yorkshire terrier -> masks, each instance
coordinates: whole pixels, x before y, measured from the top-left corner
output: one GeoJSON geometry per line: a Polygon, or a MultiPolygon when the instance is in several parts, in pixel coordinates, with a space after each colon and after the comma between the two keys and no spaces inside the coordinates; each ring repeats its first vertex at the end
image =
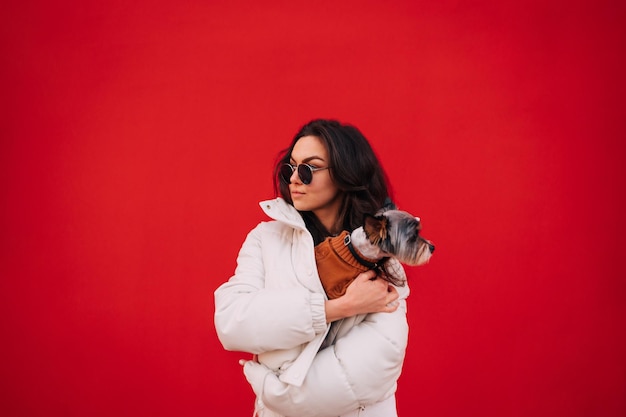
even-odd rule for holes
{"type": "Polygon", "coordinates": [[[350,233],[346,231],[335,237],[328,238],[315,247],[315,256],[320,279],[329,299],[333,299],[345,294],[346,289],[360,273],[372,269],[378,271],[378,277],[398,286],[404,285],[404,277],[391,269],[387,267],[389,259],[393,257],[403,264],[414,266],[422,265],[428,262],[435,249],[434,245],[428,240],[420,236],[421,226],[420,218],[414,216],[391,205],[381,210],[374,215],[368,214],[364,216],[363,226],[356,229],[350,233]]]}

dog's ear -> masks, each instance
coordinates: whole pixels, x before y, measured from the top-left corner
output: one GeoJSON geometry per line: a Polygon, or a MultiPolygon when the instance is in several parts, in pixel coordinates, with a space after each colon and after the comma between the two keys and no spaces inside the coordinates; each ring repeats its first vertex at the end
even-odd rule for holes
{"type": "Polygon", "coordinates": [[[387,217],[382,215],[374,216],[367,213],[364,217],[364,224],[363,228],[366,235],[368,239],[372,244],[377,245],[381,241],[387,238],[387,231],[388,221],[387,217]]]}
{"type": "Polygon", "coordinates": [[[381,210],[383,212],[389,210],[397,210],[397,208],[396,204],[392,201],[390,197],[387,197],[384,202],[383,206],[381,210]]]}
{"type": "Polygon", "coordinates": [[[383,205],[376,213],[377,216],[384,214],[385,212],[398,209],[395,203],[388,197],[385,200],[383,205]]]}

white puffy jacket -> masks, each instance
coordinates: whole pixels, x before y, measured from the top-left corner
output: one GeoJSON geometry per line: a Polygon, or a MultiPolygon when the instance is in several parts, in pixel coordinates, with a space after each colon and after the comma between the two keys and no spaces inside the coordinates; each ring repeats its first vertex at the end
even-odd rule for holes
{"type": "Polygon", "coordinates": [[[326,297],[318,276],[315,261],[313,240],[297,210],[282,199],[278,198],[259,203],[266,214],[275,220],[261,223],[249,233],[240,251],[234,276],[215,291],[215,325],[219,339],[226,350],[247,352],[259,355],[259,363],[248,361],[244,368],[245,375],[257,396],[257,410],[261,415],[278,416],[319,417],[350,415],[356,411],[374,407],[377,403],[393,401],[404,358],[408,334],[405,300],[409,293],[408,286],[397,288],[400,294],[400,306],[394,313],[377,313],[350,317],[327,325],[324,306],[326,297]]]}

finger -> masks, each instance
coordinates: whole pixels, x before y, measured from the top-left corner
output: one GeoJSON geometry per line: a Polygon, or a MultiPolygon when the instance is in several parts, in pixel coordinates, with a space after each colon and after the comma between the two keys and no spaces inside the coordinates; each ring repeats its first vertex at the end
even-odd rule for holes
{"type": "Polygon", "coordinates": [[[376,271],[372,270],[368,270],[362,273],[366,278],[368,280],[374,280],[377,276],[376,271]]]}
{"type": "Polygon", "coordinates": [[[356,279],[356,280],[363,281],[361,282],[369,281],[376,277],[376,275],[375,271],[371,270],[369,270],[359,274],[356,279]]]}
{"type": "Polygon", "coordinates": [[[399,301],[394,301],[386,306],[385,312],[394,312],[398,309],[400,304],[399,301]]]}
{"type": "Polygon", "coordinates": [[[392,286],[390,284],[391,291],[389,288],[387,289],[388,293],[387,294],[387,298],[388,302],[392,302],[398,300],[399,298],[399,294],[397,290],[392,286]]]}
{"type": "Polygon", "coordinates": [[[360,273],[355,279],[355,281],[363,282],[368,280],[369,279],[366,273],[360,273]]]}
{"type": "Polygon", "coordinates": [[[378,279],[374,279],[376,280],[370,280],[368,283],[372,291],[378,294],[378,296],[382,298],[386,298],[387,296],[387,287],[388,283],[385,281],[378,279]]]}
{"type": "Polygon", "coordinates": [[[391,292],[390,291],[389,287],[394,288],[389,282],[381,278],[376,278],[376,279],[372,281],[379,287],[380,291],[389,292],[391,292]]]}

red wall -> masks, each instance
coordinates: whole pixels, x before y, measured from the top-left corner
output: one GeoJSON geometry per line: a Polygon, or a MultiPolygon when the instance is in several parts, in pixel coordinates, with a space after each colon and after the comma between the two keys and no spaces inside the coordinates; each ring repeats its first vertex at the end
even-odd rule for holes
{"type": "Polygon", "coordinates": [[[273,159],[303,123],[314,117],[333,117],[356,124],[370,138],[393,182],[397,204],[423,217],[424,234],[438,244],[431,264],[409,270],[412,294],[409,300],[410,344],[398,395],[401,416],[626,416],[626,351],[624,239],[625,179],[624,73],[625,7],[618,1],[419,2],[411,1],[318,1],[311,8],[285,1],[154,2],[155,1],[10,1],[2,7],[1,43],[2,107],[0,167],[0,280],[1,366],[0,413],[4,416],[251,416],[252,396],[236,361],[244,354],[224,352],[212,326],[213,290],[231,275],[244,234],[264,218],[256,202],[273,196],[270,180],[273,159]]]}

